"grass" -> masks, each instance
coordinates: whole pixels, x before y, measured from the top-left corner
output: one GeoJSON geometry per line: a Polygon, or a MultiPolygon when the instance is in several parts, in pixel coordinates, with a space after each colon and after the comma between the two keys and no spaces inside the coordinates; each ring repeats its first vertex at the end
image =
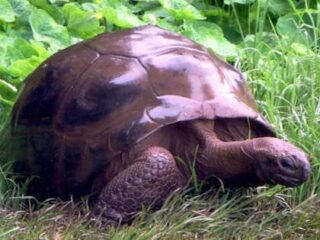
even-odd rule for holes
{"type": "MultiPolygon", "coordinates": [[[[273,187],[265,186],[257,188],[230,190],[216,189],[199,195],[196,190],[185,193],[180,192],[173,195],[159,211],[153,212],[144,209],[132,224],[108,229],[102,229],[91,224],[86,218],[88,210],[85,200],[81,203],[66,202],[44,203],[42,208],[36,211],[26,208],[19,210],[23,197],[17,197],[18,190],[12,181],[6,177],[6,173],[0,171],[0,239],[158,239],[320,239],[320,140],[320,51],[311,46],[304,52],[298,51],[297,46],[286,39],[277,39],[276,35],[272,36],[276,38],[274,42],[270,43],[259,27],[257,19],[257,35],[253,42],[246,41],[240,56],[241,61],[236,66],[246,72],[249,82],[258,102],[260,110],[270,121],[274,126],[279,136],[301,147],[310,155],[313,167],[312,175],[308,181],[300,187],[294,189],[277,186],[273,187]],[[4,190],[8,183],[14,191],[9,192],[4,190]]],[[[315,26],[311,26],[316,33],[314,43],[318,42],[317,36],[319,28],[315,26]]]]}
{"type": "Polygon", "coordinates": [[[122,226],[117,228],[103,229],[90,225],[86,218],[86,211],[71,202],[65,203],[45,204],[39,211],[12,211],[4,210],[0,212],[1,239],[303,239],[315,239],[320,233],[320,214],[318,210],[320,201],[315,195],[294,206],[286,200],[291,198],[279,188],[268,188],[262,187],[255,189],[240,189],[234,192],[229,191],[223,192],[208,192],[204,194],[194,196],[177,194],[168,200],[162,209],[153,213],[144,210],[130,226],[122,226]]]}

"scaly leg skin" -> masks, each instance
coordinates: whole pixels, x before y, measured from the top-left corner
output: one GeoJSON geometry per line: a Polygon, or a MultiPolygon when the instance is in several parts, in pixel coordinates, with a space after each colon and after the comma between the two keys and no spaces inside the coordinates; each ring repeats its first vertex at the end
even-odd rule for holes
{"type": "Polygon", "coordinates": [[[177,167],[174,159],[171,153],[165,149],[160,147],[151,147],[142,153],[142,155],[130,166],[111,180],[111,182],[104,188],[99,196],[92,213],[95,223],[106,225],[111,225],[129,222],[143,207],[151,208],[155,209],[161,207],[161,206],[169,195],[179,188],[186,186],[187,181],[177,167]]]}

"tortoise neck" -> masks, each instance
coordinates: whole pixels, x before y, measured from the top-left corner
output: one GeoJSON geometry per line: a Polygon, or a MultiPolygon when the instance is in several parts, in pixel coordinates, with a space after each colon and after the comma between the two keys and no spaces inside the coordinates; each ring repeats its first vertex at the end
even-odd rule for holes
{"type": "Polygon", "coordinates": [[[226,185],[245,185],[246,182],[255,184],[257,180],[255,172],[255,158],[253,145],[255,140],[248,140],[225,142],[218,139],[213,130],[213,121],[197,121],[191,124],[193,124],[195,134],[199,144],[199,151],[195,157],[196,161],[195,166],[199,177],[202,181],[210,176],[220,178],[226,185]]]}

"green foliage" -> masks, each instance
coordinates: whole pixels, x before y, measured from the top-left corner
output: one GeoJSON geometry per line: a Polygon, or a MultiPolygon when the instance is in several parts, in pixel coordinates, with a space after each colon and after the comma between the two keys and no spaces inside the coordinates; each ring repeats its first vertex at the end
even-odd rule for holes
{"type": "Polygon", "coordinates": [[[99,19],[96,17],[94,12],[86,11],[81,9],[81,8],[78,4],[74,3],[68,3],[70,4],[65,4],[62,9],[63,12],[67,23],[67,28],[69,32],[78,37],[84,39],[91,38],[104,31],[104,27],[100,26],[99,19]]]}
{"type": "Polygon", "coordinates": [[[217,24],[211,22],[203,21],[185,21],[183,26],[185,30],[182,33],[191,39],[211,49],[215,49],[216,53],[222,56],[237,57],[237,47],[224,38],[222,30],[217,24]]]}
{"type": "Polygon", "coordinates": [[[197,9],[186,1],[184,0],[159,0],[159,1],[164,9],[168,11],[168,12],[174,19],[179,20],[198,20],[205,19],[205,18],[198,9],[197,9]]]}
{"type": "MultiPolygon", "coordinates": [[[[160,211],[150,216],[144,211],[131,228],[113,229],[107,234],[87,226],[83,222],[62,224],[62,227],[54,221],[62,217],[59,211],[55,215],[49,211],[30,221],[28,217],[22,219],[0,211],[0,238],[7,237],[16,232],[19,239],[24,239],[26,231],[35,238],[72,239],[99,239],[107,237],[117,239],[138,238],[142,239],[159,238],[187,238],[191,236],[203,237],[232,238],[272,238],[299,239],[318,236],[319,232],[320,172],[320,142],[320,56],[319,52],[320,8],[317,0],[219,0],[215,1],[205,0],[78,0],[0,0],[0,129],[5,127],[5,122],[24,79],[43,61],[56,52],[82,40],[87,39],[106,31],[113,31],[148,24],[154,24],[182,34],[202,44],[229,61],[246,73],[251,87],[258,101],[259,108],[275,127],[280,136],[293,142],[307,151],[313,160],[313,173],[311,179],[299,189],[264,188],[234,197],[225,193],[218,197],[214,195],[210,197],[203,196],[170,202],[160,211]],[[38,231],[34,231],[33,224],[39,226],[38,231]],[[52,234],[46,234],[48,229],[53,230],[52,234]]],[[[7,205],[7,201],[17,201],[14,184],[6,176],[6,166],[0,165],[0,205],[7,205]],[[7,193],[4,189],[8,185],[12,186],[12,191],[7,193]]],[[[4,132],[0,136],[0,163],[5,154],[3,146],[4,132]]]]}
{"type": "MultiPolygon", "coordinates": [[[[319,11],[318,6],[312,1],[270,0],[233,0],[217,1],[213,4],[209,1],[163,0],[122,1],[116,0],[84,0],[80,1],[66,0],[0,0],[0,78],[8,84],[18,89],[23,79],[45,59],[53,53],[81,40],[90,38],[105,31],[110,31],[125,28],[129,28],[146,24],[156,24],[164,28],[181,33],[211,49],[219,55],[232,61],[237,59],[241,49],[245,48],[249,38],[253,39],[253,45],[267,41],[261,36],[275,36],[273,45],[280,45],[285,42],[293,46],[293,50],[302,54],[307,51],[315,51],[319,45],[319,11]]],[[[0,87],[0,108],[13,103],[13,99],[6,96],[4,87],[0,87]]]]}
{"type": "Polygon", "coordinates": [[[66,27],[58,24],[55,21],[45,10],[37,9],[32,12],[29,18],[29,22],[31,27],[34,39],[40,42],[43,42],[49,45],[50,49],[56,51],[64,48],[68,46],[71,42],[69,34],[66,27]]]}
{"type": "Polygon", "coordinates": [[[1,5],[0,12],[0,20],[6,22],[14,22],[15,17],[15,13],[12,7],[8,1],[6,0],[0,0],[0,7],[1,5]]]}
{"type": "Polygon", "coordinates": [[[111,7],[107,6],[103,8],[103,13],[105,17],[106,21],[107,21],[119,27],[124,28],[129,28],[139,26],[144,24],[144,22],[140,20],[137,16],[133,14],[131,10],[127,7],[123,5],[119,5],[116,7],[111,7]]]}

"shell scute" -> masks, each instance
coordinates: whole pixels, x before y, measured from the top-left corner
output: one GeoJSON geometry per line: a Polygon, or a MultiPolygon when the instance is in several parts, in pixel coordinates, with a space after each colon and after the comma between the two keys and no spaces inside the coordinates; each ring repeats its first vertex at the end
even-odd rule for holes
{"type": "Polygon", "coordinates": [[[99,55],[98,53],[84,47],[83,45],[79,44],[58,53],[46,61],[31,74],[26,80],[13,110],[12,120],[14,130],[18,126],[22,127],[23,126],[28,128],[33,127],[46,126],[51,127],[55,117],[57,114],[61,105],[62,100],[72,86],[76,84],[77,78],[81,75],[81,71],[78,69],[84,69],[93,62],[99,55]]]}
{"type": "Polygon", "coordinates": [[[118,136],[122,129],[128,129],[133,121],[137,119],[147,105],[153,105],[157,100],[151,89],[149,82],[147,73],[137,59],[111,55],[102,55],[81,76],[76,86],[70,91],[68,96],[65,98],[62,106],[54,124],[54,128],[59,132],[70,137],[82,139],[105,138],[110,137],[112,140],[111,146],[117,146],[121,145],[118,136]]]}

